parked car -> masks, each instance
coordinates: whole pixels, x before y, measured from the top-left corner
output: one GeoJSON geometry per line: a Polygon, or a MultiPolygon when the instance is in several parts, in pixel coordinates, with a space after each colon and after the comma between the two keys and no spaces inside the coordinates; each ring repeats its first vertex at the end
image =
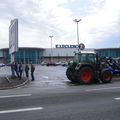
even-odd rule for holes
{"type": "Polygon", "coordinates": [[[0,63],[0,67],[4,67],[6,65],[4,63],[0,63]]]}
{"type": "Polygon", "coordinates": [[[68,66],[68,62],[64,61],[60,64],[63,66],[68,66]]]}
{"type": "Polygon", "coordinates": [[[43,61],[44,62],[41,62],[42,67],[43,66],[47,64],[47,63],[43,61]]]}
{"type": "Polygon", "coordinates": [[[51,62],[49,63],[45,64],[48,66],[56,66],[56,63],[51,62]]]}
{"type": "Polygon", "coordinates": [[[58,66],[62,64],[63,63],[60,61],[55,63],[57,67],[58,66]]]}

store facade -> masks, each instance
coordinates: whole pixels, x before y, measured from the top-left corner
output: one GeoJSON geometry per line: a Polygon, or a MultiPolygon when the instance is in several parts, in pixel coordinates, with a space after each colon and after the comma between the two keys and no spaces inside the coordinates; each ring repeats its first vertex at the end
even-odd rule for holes
{"type": "MultiPolygon", "coordinates": [[[[74,53],[74,52],[78,51],[78,48],[74,46],[68,47],[70,46],[63,46],[65,47],[57,46],[57,48],[45,48],[47,49],[39,48],[23,47],[19,48],[18,52],[15,53],[15,61],[20,62],[27,63],[31,63],[31,62],[35,64],[39,64],[43,61],[48,62],[52,62],[67,61],[67,62],[73,59],[74,53]]],[[[103,48],[99,49],[84,49],[85,52],[89,52],[93,51],[97,52],[100,56],[105,57],[111,57],[116,58],[120,57],[120,48],[103,48]]],[[[6,63],[4,64],[10,63],[10,58],[9,49],[7,48],[3,49],[0,49],[0,63],[6,63]]]]}

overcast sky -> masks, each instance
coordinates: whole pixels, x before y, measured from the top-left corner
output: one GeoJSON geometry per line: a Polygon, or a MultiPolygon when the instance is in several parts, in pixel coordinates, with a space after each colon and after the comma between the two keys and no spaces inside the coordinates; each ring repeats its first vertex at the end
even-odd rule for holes
{"type": "Polygon", "coordinates": [[[54,36],[52,40],[53,40],[53,47],[55,47],[55,44],[64,44],[73,45],[77,44],[77,24],[72,20],[77,19],[81,19],[83,20],[79,22],[79,42],[85,44],[86,48],[111,48],[120,47],[120,0],[0,0],[0,48],[5,48],[9,46],[9,27],[11,19],[13,19],[18,18],[19,24],[19,47],[33,47],[50,48],[51,44],[49,36],[52,35],[54,36]]]}

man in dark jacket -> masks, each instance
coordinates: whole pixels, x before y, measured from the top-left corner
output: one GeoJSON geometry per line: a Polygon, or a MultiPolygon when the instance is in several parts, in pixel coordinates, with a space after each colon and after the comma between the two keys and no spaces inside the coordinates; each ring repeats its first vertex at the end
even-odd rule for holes
{"type": "Polygon", "coordinates": [[[25,66],[25,71],[27,79],[29,76],[29,65],[27,63],[25,66]]]}
{"type": "Polygon", "coordinates": [[[31,62],[31,76],[32,80],[30,81],[34,81],[35,80],[34,75],[35,67],[31,62]]]}
{"type": "Polygon", "coordinates": [[[19,77],[19,73],[18,66],[17,62],[15,62],[15,69],[14,67],[17,77],[19,77]]]}
{"type": "Polygon", "coordinates": [[[23,68],[22,61],[19,65],[19,79],[22,79],[23,68]]]}

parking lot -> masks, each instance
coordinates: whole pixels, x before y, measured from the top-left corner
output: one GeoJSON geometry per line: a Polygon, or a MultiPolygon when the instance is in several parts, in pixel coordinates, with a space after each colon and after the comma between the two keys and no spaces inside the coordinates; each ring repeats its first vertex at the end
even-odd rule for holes
{"type": "MultiPolygon", "coordinates": [[[[76,86],[76,85],[78,86],[81,84],[77,84],[70,82],[66,76],[66,71],[67,67],[59,66],[46,66],[36,65],[35,68],[36,66],[35,73],[35,81],[31,82],[30,81],[30,85],[33,85],[34,83],[34,87],[43,88],[61,87],[65,87],[76,86]]],[[[0,70],[0,76],[10,76],[11,74],[11,68],[9,67],[2,67],[0,70]]],[[[119,76],[117,77],[113,77],[111,84],[112,83],[119,81],[120,77],[119,76]]],[[[30,71],[29,73],[29,80],[31,80],[30,71]]],[[[25,76],[25,73],[22,75],[25,76]]],[[[96,85],[98,84],[94,84],[92,85],[96,85]]],[[[102,84],[101,82],[100,84],[102,84]]]]}

